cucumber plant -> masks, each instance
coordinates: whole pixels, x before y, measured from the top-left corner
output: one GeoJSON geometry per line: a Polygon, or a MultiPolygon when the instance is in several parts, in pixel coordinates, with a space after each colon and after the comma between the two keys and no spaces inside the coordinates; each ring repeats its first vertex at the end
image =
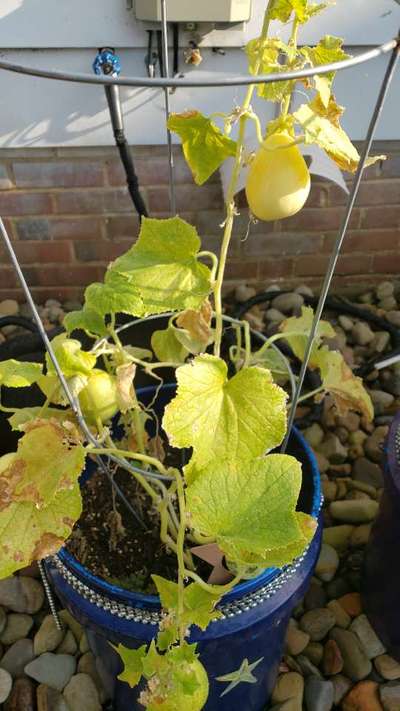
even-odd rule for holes
{"type": "MultiPolygon", "coordinates": [[[[235,203],[239,174],[244,164],[250,164],[245,192],[255,218],[269,220],[286,218],[302,208],[310,191],[310,174],[297,146],[315,142],[345,171],[355,171],[360,157],[338,122],[343,111],[332,94],[333,72],[303,81],[309,100],[290,114],[294,80],[257,85],[258,96],[279,105],[281,114],[263,129],[251,106],[255,85],[248,88],[242,105],[229,113],[205,117],[198,110],[170,116],[169,128],[180,136],[184,153],[196,183],[203,184],[228,156],[234,160],[226,202],[226,214],[219,256],[203,250],[196,229],[178,216],[164,220],[144,218],[137,243],[108,267],[104,280],[87,287],[83,309],[66,315],[65,331],[51,342],[65,378],[97,440],[97,447],[82,435],[48,355],[44,366],[11,360],[0,362],[0,386],[15,388],[37,385],[46,397],[42,407],[13,409],[0,406],[8,414],[11,427],[21,433],[17,450],[0,459],[0,577],[5,577],[34,561],[56,552],[70,534],[83,509],[78,479],[88,458],[96,454],[120,456],[121,468],[130,460],[143,469],[134,473],[158,518],[161,542],[177,555],[177,581],[153,575],[165,613],[157,635],[148,648],[117,648],[125,667],[119,678],[133,687],[143,678],[148,682],[139,700],[150,711],[169,711],[190,706],[194,711],[202,709],[208,696],[208,677],[187,634],[193,624],[203,629],[220,616],[217,603],[238,581],[257,575],[264,567],[286,565],[305,550],[316,529],[315,519],[296,510],[302,477],[300,464],[292,455],[273,453],[285,438],[289,397],[281,386],[282,366],[271,344],[284,338],[297,358],[303,358],[313,316],[311,308],[303,308],[301,317],[288,318],[260,349],[252,353],[249,324],[245,321],[235,323],[236,341],[224,358],[220,357],[223,333],[222,284],[237,207],[235,203]],[[167,465],[160,451],[156,457],[145,426],[148,413],[136,396],[135,375],[140,369],[162,384],[162,370],[174,367],[178,390],[166,409],[161,425],[172,447],[192,450],[182,470],[167,465]],[[167,328],[153,332],[151,350],[121,344],[115,322],[118,313],[140,318],[169,313],[167,328]],[[197,573],[191,547],[206,544],[217,546],[230,572],[226,585],[209,584],[197,573]],[[246,155],[247,122],[254,124],[260,146],[255,156],[246,155]],[[127,436],[120,442],[114,441],[111,419],[119,416],[127,436]],[[94,343],[87,351],[71,334],[82,328],[94,343]],[[147,477],[145,469],[152,469],[165,477],[160,480],[147,477]],[[237,124],[237,139],[230,135],[237,124]]],[[[340,38],[326,36],[314,47],[297,46],[300,27],[326,6],[305,0],[269,0],[260,36],[246,45],[250,72],[255,75],[326,64],[346,57],[340,38]],[[289,42],[268,35],[272,19],[292,24],[289,42]]],[[[339,352],[329,350],[323,339],[335,336],[330,323],[320,322],[309,365],[320,372],[321,386],[304,397],[322,398],[328,391],[340,414],[356,409],[368,420],[374,415],[370,398],[339,352]]]]}

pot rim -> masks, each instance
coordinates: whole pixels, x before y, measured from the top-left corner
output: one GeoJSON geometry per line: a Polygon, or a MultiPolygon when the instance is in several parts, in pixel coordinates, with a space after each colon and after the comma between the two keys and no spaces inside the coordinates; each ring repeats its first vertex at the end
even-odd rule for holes
{"type": "MultiPolygon", "coordinates": [[[[149,607],[157,610],[161,607],[158,595],[148,595],[128,590],[110,583],[92,573],[83,565],[63,546],[55,557],[78,578],[98,591],[103,595],[121,600],[133,607],[149,607]]],[[[305,452],[311,471],[311,477],[313,488],[312,506],[310,513],[317,521],[322,505],[322,499],[320,474],[315,456],[310,446],[298,429],[293,425],[292,434],[305,452]]],[[[259,588],[266,586],[277,578],[288,566],[282,568],[273,567],[267,568],[258,576],[240,583],[223,597],[224,602],[232,601],[254,592],[259,588]]],[[[154,386],[147,386],[138,390],[142,395],[154,390],[154,386]]],[[[165,384],[163,388],[175,388],[176,384],[165,384]]]]}

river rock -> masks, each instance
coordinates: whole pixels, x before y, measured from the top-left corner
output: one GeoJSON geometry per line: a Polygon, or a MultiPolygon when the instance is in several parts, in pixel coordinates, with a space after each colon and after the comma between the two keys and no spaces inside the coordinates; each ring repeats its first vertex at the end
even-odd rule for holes
{"type": "Polygon", "coordinates": [[[327,599],[326,593],[323,586],[321,582],[313,578],[310,583],[309,588],[303,600],[305,611],[308,611],[316,608],[320,608],[325,607],[327,599]]]}
{"type": "Polygon", "coordinates": [[[0,667],[6,669],[14,678],[20,676],[23,672],[26,665],[34,659],[33,643],[31,639],[22,639],[17,641],[10,647],[7,650],[0,662],[0,667]]]}
{"type": "Polygon", "coordinates": [[[356,636],[350,631],[336,627],[330,631],[330,638],[334,640],[337,644],[341,653],[343,660],[343,670],[344,674],[354,681],[360,681],[370,674],[372,667],[371,662],[365,654],[356,636]]]}
{"type": "Polygon", "coordinates": [[[0,607],[0,635],[2,634],[7,624],[7,617],[6,613],[4,609],[0,607]]]}
{"type": "Polygon", "coordinates": [[[339,673],[343,670],[343,659],[339,648],[337,644],[334,639],[329,639],[325,645],[324,649],[323,662],[323,668],[325,676],[330,676],[335,675],[339,673]]]}
{"type": "Polygon", "coordinates": [[[4,706],[4,711],[36,711],[36,698],[35,687],[32,681],[27,678],[20,678],[15,681],[10,695],[4,706]]]}
{"type": "Polygon", "coordinates": [[[328,460],[332,464],[341,464],[345,462],[347,458],[348,453],[346,447],[344,447],[337,436],[336,434],[330,433],[325,438],[318,448],[318,451],[324,455],[328,460]]]}
{"type": "Polygon", "coordinates": [[[352,472],[353,478],[357,481],[363,482],[376,488],[382,488],[383,484],[383,475],[381,467],[377,464],[364,457],[360,457],[354,461],[352,472]]]}
{"type": "Polygon", "coordinates": [[[280,294],[273,299],[272,303],[272,307],[286,314],[291,313],[294,311],[299,312],[304,303],[304,299],[301,294],[293,293],[289,293],[287,294],[280,294]]]}
{"type": "Polygon", "coordinates": [[[388,281],[384,281],[379,284],[378,285],[376,289],[376,295],[378,300],[380,300],[394,295],[394,286],[392,282],[388,281]]]}
{"type": "Polygon", "coordinates": [[[296,656],[302,652],[308,644],[310,640],[309,635],[300,629],[299,629],[297,624],[292,618],[289,623],[286,635],[285,644],[285,649],[287,654],[294,656],[296,656]]]}
{"type": "Polygon", "coordinates": [[[46,652],[53,652],[63,640],[65,632],[57,628],[53,615],[49,614],[43,620],[41,625],[34,638],[34,650],[36,657],[46,652]]]}
{"type": "Polygon", "coordinates": [[[330,600],[326,606],[331,610],[334,615],[335,619],[335,625],[343,629],[347,629],[350,625],[351,621],[351,617],[350,616],[339,603],[337,600],[330,600]]]}
{"type": "Polygon", "coordinates": [[[346,695],[352,686],[352,682],[346,677],[342,674],[338,674],[331,679],[332,683],[334,687],[334,702],[335,706],[339,706],[342,700],[346,695]]]}
{"type": "Polygon", "coordinates": [[[400,663],[398,662],[390,656],[384,653],[380,653],[374,661],[375,667],[381,677],[388,681],[392,681],[396,680],[400,678],[400,663]]]}
{"type": "Polygon", "coordinates": [[[37,711],[71,711],[71,707],[69,707],[61,692],[43,684],[40,684],[37,689],[37,711]]]}
{"type": "Polygon", "coordinates": [[[360,594],[357,591],[352,593],[348,593],[342,596],[338,600],[338,602],[347,613],[349,615],[354,618],[359,616],[362,612],[362,603],[360,594]]]}
{"type": "Polygon", "coordinates": [[[69,612],[68,610],[64,609],[59,612],[59,616],[62,621],[72,632],[78,643],[83,635],[83,627],[75,619],[69,612]]]}
{"type": "Polygon", "coordinates": [[[7,621],[6,626],[0,637],[0,642],[8,646],[9,646],[18,640],[27,637],[34,623],[33,617],[25,614],[12,613],[7,616],[7,621]]]}
{"type": "Polygon", "coordinates": [[[354,530],[354,526],[346,524],[341,524],[343,525],[331,526],[323,530],[323,541],[337,551],[341,552],[345,552],[349,547],[350,540],[354,530]]]}
{"type": "Polygon", "coordinates": [[[325,502],[330,502],[336,500],[337,496],[338,486],[336,482],[328,479],[324,479],[321,483],[322,483],[322,491],[324,498],[325,502]]]}
{"type": "Polygon", "coordinates": [[[380,690],[380,697],[384,711],[399,711],[400,707],[400,683],[396,682],[389,682],[381,685],[380,690]]]}
{"type": "Polygon", "coordinates": [[[374,338],[374,333],[369,326],[365,323],[358,321],[353,327],[351,334],[354,341],[357,345],[361,346],[365,346],[372,342],[374,338]]]}
{"type": "Polygon", "coordinates": [[[350,545],[353,547],[357,547],[364,546],[367,544],[370,537],[372,528],[372,524],[363,524],[356,527],[353,532],[350,541],[350,545]]]}
{"type": "Polygon", "coordinates": [[[296,672],[290,672],[279,675],[271,697],[273,703],[278,703],[283,702],[289,699],[294,699],[299,702],[301,708],[304,690],[304,681],[302,676],[296,672]]]}
{"type": "Polygon", "coordinates": [[[69,655],[61,654],[57,655],[52,653],[46,652],[35,659],[26,666],[24,670],[26,674],[40,683],[45,684],[57,690],[62,691],[71,678],[75,671],[76,667],[76,662],[75,658],[69,655]]]}
{"type": "Polygon", "coordinates": [[[98,693],[94,683],[89,675],[80,673],[72,677],[64,690],[64,696],[68,704],[71,709],[85,709],[85,711],[101,711],[101,706],[98,693]]]}
{"type": "Polygon", "coordinates": [[[235,298],[238,303],[243,303],[256,295],[256,288],[252,287],[245,284],[239,284],[235,290],[235,298]]]}
{"type": "Polygon", "coordinates": [[[44,601],[44,591],[40,582],[32,578],[20,576],[12,576],[0,581],[0,604],[6,607],[11,611],[20,613],[33,614],[40,610],[44,601]]]}
{"type": "Polygon", "coordinates": [[[390,343],[391,339],[390,335],[388,331],[380,331],[375,333],[374,339],[371,345],[371,349],[376,353],[383,353],[388,347],[390,343]]]}
{"type": "Polygon", "coordinates": [[[380,390],[370,390],[369,393],[374,407],[375,415],[378,416],[384,414],[387,409],[393,404],[394,400],[394,396],[387,392],[380,390]]]}
{"type": "Polygon", "coordinates": [[[96,665],[96,660],[92,652],[87,652],[83,654],[79,660],[78,665],[77,672],[79,673],[88,674],[92,679],[95,685],[98,692],[101,703],[104,703],[107,698],[107,694],[106,693],[96,665]]]}
{"type": "Polygon", "coordinates": [[[330,711],[332,708],[334,700],[334,688],[331,681],[325,681],[315,677],[308,677],[305,684],[305,703],[307,711],[330,711]]]}
{"type": "Polygon", "coordinates": [[[386,313],[386,319],[392,324],[397,327],[400,327],[400,311],[396,310],[393,310],[386,313]]]}
{"type": "Polygon", "coordinates": [[[310,642],[307,646],[303,652],[303,656],[306,656],[315,667],[318,667],[322,661],[324,649],[322,644],[317,642],[310,642]]]}
{"type": "Polygon", "coordinates": [[[388,431],[388,426],[383,426],[383,425],[376,428],[372,434],[365,440],[364,447],[365,452],[368,458],[372,460],[373,462],[380,463],[382,459],[383,447],[388,431]]]}
{"type": "Polygon", "coordinates": [[[339,565],[339,558],[335,548],[323,542],[315,570],[315,574],[324,582],[328,582],[333,579],[339,565]]]}
{"type": "MultiPolygon", "coordinates": [[[[379,655],[384,655],[386,650],[385,648],[371,626],[366,615],[362,614],[353,620],[351,624],[350,629],[357,637],[366,655],[369,659],[373,659],[379,655]]],[[[400,665],[397,665],[399,670],[399,677],[400,675],[400,665]]]]}
{"type": "Polygon", "coordinates": [[[266,319],[271,322],[275,324],[279,324],[283,321],[285,320],[286,316],[281,312],[276,309],[272,308],[267,310],[266,309],[265,315],[266,319]]]}
{"type": "Polygon", "coordinates": [[[334,519],[348,523],[355,524],[368,523],[374,520],[379,510],[379,504],[375,501],[368,499],[357,499],[353,500],[345,500],[332,502],[329,507],[329,512],[334,519]]]}
{"type": "Polygon", "coordinates": [[[74,636],[71,630],[67,630],[67,631],[63,640],[56,650],[56,654],[66,654],[75,655],[77,651],[78,647],[74,636]]]}
{"type": "Polygon", "coordinates": [[[302,675],[306,678],[310,676],[314,676],[318,678],[323,678],[321,673],[315,664],[311,661],[309,657],[303,654],[296,656],[296,661],[301,669],[302,675]]]}
{"type": "Polygon", "coordinates": [[[324,438],[324,432],[320,425],[315,422],[310,426],[303,431],[304,436],[312,448],[317,448],[321,444],[324,438]]]}
{"type": "Polygon", "coordinates": [[[311,641],[320,641],[327,635],[329,631],[335,624],[335,618],[332,611],[325,607],[323,608],[319,608],[306,612],[302,617],[300,621],[300,628],[310,636],[311,641]]]}
{"type": "Polygon", "coordinates": [[[11,676],[7,670],[0,668],[0,704],[4,703],[10,695],[11,690],[13,681],[11,676]]]}
{"type": "Polygon", "coordinates": [[[342,707],[343,711],[382,711],[382,706],[379,699],[379,693],[378,695],[379,685],[375,682],[367,679],[366,681],[362,681],[355,685],[342,702],[342,707]]]}
{"type": "Polygon", "coordinates": [[[338,322],[341,327],[344,331],[349,332],[353,329],[354,325],[354,323],[352,319],[346,315],[339,315],[338,318],[338,322]]]}
{"type": "Polygon", "coordinates": [[[0,302],[0,317],[9,316],[14,316],[18,315],[19,311],[19,306],[18,302],[12,299],[7,299],[0,302]]]}

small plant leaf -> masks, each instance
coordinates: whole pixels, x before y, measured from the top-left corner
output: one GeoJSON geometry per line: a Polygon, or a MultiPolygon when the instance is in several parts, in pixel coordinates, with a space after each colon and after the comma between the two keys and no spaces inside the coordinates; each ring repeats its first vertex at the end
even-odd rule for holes
{"type": "Polygon", "coordinates": [[[288,371],[285,366],[285,362],[282,356],[278,353],[276,349],[270,347],[266,349],[262,347],[259,350],[252,353],[250,358],[249,365],[264,368],[271,372],[274,377],[274,380],[280,384],[285,383],[288,379],[288,371]]]}
{"type": "Polygon", "coordinates": [[[326,7],[326,3],[320,4],[313,4],[308,1],[310,0],[274,0],[270,3],[268,13],[269,19],[275,19],[285,23],[289,20],[293,12],[295,12],[298,19],[301,23],[305,23],[314,15],[319,13],[326,7]]]}
{"type": "Polygon", "coordinates": [[[55,420],[37,420],[27,424],[25,433],[19,441],[16,456],[6,470],[0,473],[0,511],[17,502],[31,502],[39,509],[48,506],[57,493],[74,488],[85,464],[85,451],[83,446],[75,440],[71,433],[55,420]]]}
{"type": "Polygon", "coordinates": [[[106,274],[105,283],[93,283],[85,290],[85,300],[86,308],[91,311],[95,311],[102,317],[111,314],[124,313],[133,316],[139,317],[143,315],[143,303],[138,291],[129,280],[114,272],[108,271],[106,274]]]}
{"type": "MultiPolygon", "coordinates": [[[[339,119],[344,110],[338,105],[332,95],[326,107],[318,96],[309,103],[301,105],[299,109],[293,114],[295,119],[303,127],[305,138],[305,144],[318,144],[336,164],[343,170],[353,172],[357,169],[360,158],[359,153],[345,132],[340,126],[339,119]]],[[[367,165],[371,165],[376,161],[385,159],[385,156],[381,155],[367,159],[367,165]]]]}
{"type": "Polygon", "coordinates": [[[29,407],[18,409],[12,416],[8,418],[8,421],[13,430],[24,431],[27,424],[28,423],[39,418],[42,420],[54,419],[62,423],[66,421],[73,422],[74,420],[74,416],[71,410],[64,410],[53,408],[46,408],[44,411],[42,407],[29,407]]]}
{"type": "Polygon", "coordinates": [[[75,523],[80,517],[82,510],[82,505],[79,486],[75,485],[72,489],[63,490],[56,494],[49,505],[40,509],[32,502],[27,501],[18,503],[13,502],[6,507],[0,510],[0,579],[10,576],[14,572],[29,565],[36,560],[40,560],[52,554],[56,553],[70,534],[75,523]]]}
{"type": "MultiPolygon", "coordinates": [[[[81,344],[78,340],[69,338],[64,332],[55,337],[51,342],[57,360],[66,378],[72,377],[76,375],[89,375],[96,365],[97,357],[90,353],[83,350],[81,344]]],[[[46,364],[48,374],[55,374],[55,369],[48,353],[46,353],[46,364]]]]}
{"type": "MultiPolygon", "coordinates": [[[[305,548],[304,525],[304,515],[295,511],[302,481],[301,465],[293,456],[273,454],[253,460],[230,462],[213,461],[187,488],[187,504],[190,523],[196,531],[207,536],[215,537],[218,544],[229,560],[239,563],[255,565],[283,565],[289,562],[305,548]]],[[[312,534],[316,525],[311,517],[307,517],[312,534]]]]}
{"type": "Polygon", "coordinates": [[[178,620],[181,625],[188,627],[194,624],[205,630],[210,622],[221,617],[221,613],[214,609],[216,605],[222,597],[216,585],[215,590],[215,594],[210,593],[195,582],[189,584],[184,590],[184,611],[178,616],[178,584],[156,575],[151,575],[154,581],[158,590],[163,608],[167,610],[172,616],[173,621],[177,624],[178,620]]]}
{"type": "Polygon", "coordinates": [[[318,351],[314,365],[320,369],[323,388],[327,392],[332,396],[339,414],[345,416],[349,410],[354,410],[366,417],[368,421],[372,421],[374,416],[373,404],[369,395],[365,389],[361,378],[355,376],[344,360],[342,354],[337,351],[330,351],[326,346],[318,351]]]}
{"type": "Polygon", "coordinates": [[[115,273],[134,286],[143,301],[144,315],[154,314],[191,308],[198,309],[211,291],[211,273],[208,267],[201,263],[197,257],[200,246],[200,239],[195,228],[180,218],[160,219],[143,218],[140,234],[136,243],[129,251],[114,262],[106,276],[106,283],[115,273]]]}
{"type": "Polygon", "coordinates": [[[78,311],[73,311],[66,314],[63,321],[63,325],[66,331],[70,333],[76,330],[82,330],[92,337],[99,337],[107,335],[107,329],[104,322],[104,317],[95,310],[90,308],[84,308],[78,311]]]}
{"type": "MultiPolygon", "coordinates": [[[[346,54],[342,48],[343,43],[343,39],[329,35],[325,35],[315,47],[303,47],[299,50],[311,66],[319,66],[347,59],[350,55],[346,54]]],[[[323,76],[317,76],[314,78],[315,86],[320,96],[323,105],[327,108],[330,100],[332,83],[335,76],[335,72],[331,72],[323,76]]]]}
{"type": "Polygon", "coordinates": [[[163,426],[173,447],[193,447],[194,452],[190,465],[200,469],[210,462],[225,462],[229,456],[235,461],[245,462],[266,452],[279,445],[283,438],[286,428],[286,393],[272,382],[271,373],[255,366],[240,371],[228,381],[226,363],[221,359],[211,355],[205,354],[195,358],[191,363],[180,367],[176,370],[178,386],[176,397],[166,408],[163,420],[163,426]]]}
{"type": "Polygon", "coordinates": [[[198,111],[189,111],[181,114],[171,113],[168,122],[168,128],[173,132],[178,134],[181,138],[184,155],[193,175],[194,181],[201,186],[219,167],[225,159],[236,154],[236,142],[225,135],[213,122],[198,111]]]}
{"type": "Polygon", "coordinates": [[[188,351],[179,341],[176,336],[176,329],[169,325],[166,329],[156,331],[152,334],[151,341],[152,348],[157,358],[161,362],[183,363],[188,355],[188,351]]]}
{"type": "Polygon", "coordinates": [[[124,670],[116,677],[121,681],[128,683],[131,688],[134,688],[139,682],[143,674],[143,660],[147,653],[145,644],[137,649],[130,649],[121,644],[117,646],[112,645],[119,655],[124,666],[124,670]]]}
{"type": "MultiPolygon", "coordinates": [[[[290,53],[292,49],[279,40],[273,39],[268,39],[262,42],[259,37],[248,42],[246,46],[246,52],[248,57],[250,73],[255,74],[259,65],[258,73],[262,74],[279,73],[286,72],[289,68],[279,61],[281,52],[290,53]],[[262,50],[261,61],[259,66],[261,48],[262,50]]],[[[266,100],[277,102],[281,101],[294,86],[294,82],[286,80],[263,84],[259,84],[257,88],[258,95],[266,100]]]]}
{"type": "MultiPolygon", "coordinates": [[[[280,324],[280,331],[285,334],[285,339],[289,344],[294,354],[298,359],[303,360],[314,317],[313,309],[310,307],[302,307],[302,315],[299,317],[291,317],[280,324]]],[[[311,367],[315,367],[314,362],[318,348],[323,338],[334,338],[336,334],[330,323],[320,319],[318,326],[309,363],[311,367]]]]}
{"type": "Polygon", "coordinates": [[[0,362],[0,386],[13,387],[11,388],[27,387],[38,381],[38,380],[42,374],[42,365],[38,363],[21,362],[13,359],[11,359],[0,362]]]}

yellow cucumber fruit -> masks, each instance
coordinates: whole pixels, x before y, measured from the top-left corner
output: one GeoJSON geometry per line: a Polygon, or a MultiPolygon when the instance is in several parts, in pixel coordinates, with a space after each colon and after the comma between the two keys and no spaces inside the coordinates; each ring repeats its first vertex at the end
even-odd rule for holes
{"type": "Polygon", "coordinates": [[[246,194],[249,207],[254,217],[264,221],[280,220],[292,216],[302,209],[308,197],[310,190],[310,174],[305,161],[297,145],[293,145],[294,138],[285,131],[273,134],[264,140],[250,166],[246,184],[246,194]]]}
{"type": "Polygon", "coordinates": [[[98,417],[103,423],[112,418],[118,411],[118,397],[116,379],[103,371],[95,369],[90,376],[87,384],[79,394],[79,401],[83,414],[90,424],[95,424],[98,417]]]}

